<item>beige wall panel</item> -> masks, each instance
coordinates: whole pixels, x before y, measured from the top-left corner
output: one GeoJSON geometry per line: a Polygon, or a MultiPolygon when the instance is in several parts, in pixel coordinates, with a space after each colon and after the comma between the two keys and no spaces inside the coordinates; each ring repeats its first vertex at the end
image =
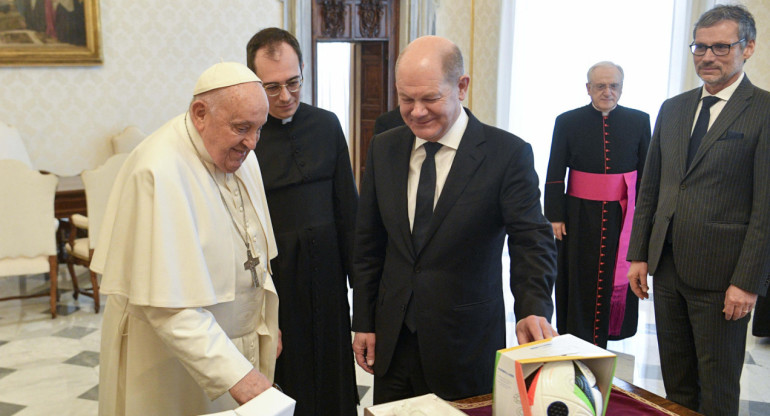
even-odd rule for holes
{"type": "Polygon", "coordinates": [[[499,45],[500,0],[470,0],[466,1],[438,0],[436,11],[437,16],[436,23],[437,35],[448,38],[457,44],[463,54],[466,72],[471,75],[470,95],[466,98],[465,105],[469,107],[480,120],[488,124],[495,124],[496,115],[498,51],[499,45]]]}
{"type": "Polygon", "coordinates": [[[766,0],[745,0],[743,3],[754,16],[757,27],[757,41],[755,50],[753,55],[747,62],[744,68],[749,79],[756,85],[766,90],[770,90],[770,3],[766,0]]]}

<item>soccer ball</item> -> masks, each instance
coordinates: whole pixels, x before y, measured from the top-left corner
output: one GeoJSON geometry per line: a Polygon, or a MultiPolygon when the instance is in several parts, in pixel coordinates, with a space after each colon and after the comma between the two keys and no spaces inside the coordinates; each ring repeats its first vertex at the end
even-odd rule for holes
{"type": "Polygon", "coordinates": [[[596,383],[596,378],[588,367],[579,360],[568,360],[545,363],[533,373],[532,380],[528,390],[529,399],[533,416],[601,416],[603,403],[602,395],[596,383]]]}

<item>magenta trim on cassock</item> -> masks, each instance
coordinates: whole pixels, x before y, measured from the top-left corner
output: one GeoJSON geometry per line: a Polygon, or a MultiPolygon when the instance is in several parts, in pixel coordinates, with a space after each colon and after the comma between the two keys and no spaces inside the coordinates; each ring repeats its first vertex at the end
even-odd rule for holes
{"type": "Polygon", "coordinates": [[[617,201],[621,204],[623,218],[616,259],[611,305],[609,335],[619,335],[624,317],[628,282],[627,275],[630,265],[626,258],[629,244],[634,213],[637,172],[635,171],[619,174],[597,174],[578,171],[570,169],[567,194],[578,198],[597,201],[617,201]]]}

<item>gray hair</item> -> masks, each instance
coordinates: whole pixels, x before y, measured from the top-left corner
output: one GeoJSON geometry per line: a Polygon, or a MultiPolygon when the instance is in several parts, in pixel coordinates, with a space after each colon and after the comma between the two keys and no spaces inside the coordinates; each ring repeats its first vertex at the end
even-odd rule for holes
{"type": "Polygon", "coordinates": [[[711,27],[725,20],[730,20],[738,23],[738,35],[739,39],[743,39],[747,42],[752,41],[756,39],[756,30],[755,21],[752,15],[745,6],[739,5],[718,5],[702,14],[696,23],[693,30],[693,40],[698,29],[711,27]]]}
{"type": "Polygon", "coordinates": [[[591,84],[591,76],[595,69],[602,67],[610,67],[615,68],[619,71],[620,75],[620,82],[622,86],[624,78],[624,72],[621,66],[610,61],[600,61],[591,66],[587,72],[587,82],[591,84]]]}

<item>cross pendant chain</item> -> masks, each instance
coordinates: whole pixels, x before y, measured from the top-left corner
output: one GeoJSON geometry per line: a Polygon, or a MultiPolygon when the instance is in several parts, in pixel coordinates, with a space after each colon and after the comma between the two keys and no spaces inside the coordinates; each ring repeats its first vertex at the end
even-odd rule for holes
{"type": "Polygon", "coordinates": [[[260,287],[260,286],[256,270],[256,266],[258,266],[260,262],[259,258],[254,258],[251,253],[249,245],[247,245],[247,260],[244,264],[244,270],[250,270],[255,289],[260,287]]]}

